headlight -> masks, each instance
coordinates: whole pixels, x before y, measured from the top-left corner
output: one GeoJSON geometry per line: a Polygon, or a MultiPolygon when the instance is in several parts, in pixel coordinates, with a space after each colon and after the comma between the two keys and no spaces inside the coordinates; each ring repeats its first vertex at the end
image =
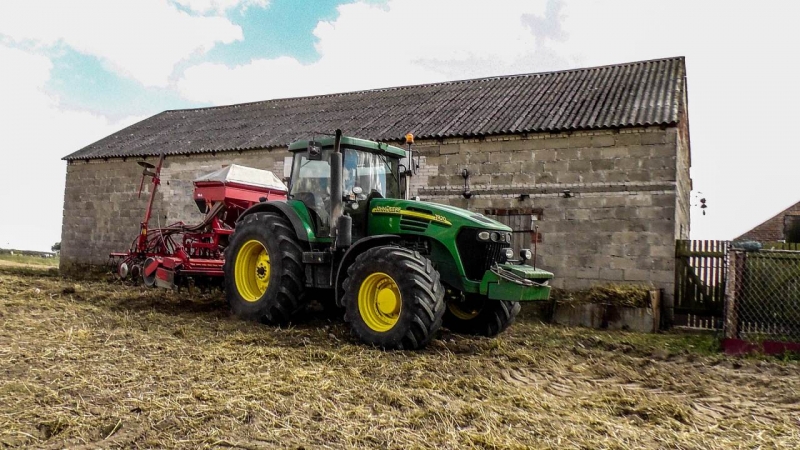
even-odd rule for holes
{"type": "Polygon", "coordinates": [[[477,236],[479,241],[488,241],[490,238],[490,233],[487,231],[480,231],[477,236]]]}
{"type": "Polygon", "coordinates": [[[504,250],[504,254],[507,261],[513,259],[514,255],[514,253],[513,249],[509,248],[505,248],[504,250]]]}
{"type": "Polygon", "coordinates": [[[532,259],[532,252],[528,249],[521,249],[520,252],[520,258],[523,260],[528,260],[532,259]]]}
{"type": "Polygon", "coordinates": [[[492,232],[491,235],[491,239],[493,242],[497,242],[500,241],[500,233],[496,232],[492,232]]]}

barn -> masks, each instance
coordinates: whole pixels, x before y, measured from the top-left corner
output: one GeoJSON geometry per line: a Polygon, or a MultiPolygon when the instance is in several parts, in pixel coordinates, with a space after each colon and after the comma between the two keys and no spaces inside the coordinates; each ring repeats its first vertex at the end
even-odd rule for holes
{"type": "Polygon", "coordinates": [[[164,111],[64,157],[67,167],[62,234],[61,269],[66,273],[107,262],[109,252],[126,250],[137,233],[146,198],[137,199],[141,170],[136,161],[154,161],[162,152],[166,157],[152,223],[193,222],[201,218],[191,196],[192,179],[232,163],[270,170],[283,177],[288,143],[341,128],[344,134],[401,145],[406,132],[414,133],[420,157],[420,176],[415,177],[411,190],[422,199],[463,207],[492,216],[513,226],[516,247],[537,246],[537,264],[556,273],[555,286],[574,290],[605,282],[648,282],[664,289],[669,303],[674,283],[674,240],[689,237],[690,146],[685,59],[680,57],[563,71],[515,75],[296,98],[279,99],[217,107],[164,111]]]}
{"type": "Polygon", "coordinates": [[[791,206],[734,239],[734,241],[782,242],[795,243],[800,243],[800,201],[791,206]]]}

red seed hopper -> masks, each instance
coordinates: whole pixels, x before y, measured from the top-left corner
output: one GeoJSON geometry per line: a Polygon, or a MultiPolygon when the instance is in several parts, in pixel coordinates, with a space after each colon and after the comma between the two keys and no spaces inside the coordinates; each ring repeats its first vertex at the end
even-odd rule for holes
{"type": "MultiPolygon", "coordinates": [[[[194,200],[201,212],[206,212],[214,204],[221,202],[225,203],[228,209],[237,212],[236,216],[238,219],[238,212],[262,200],[286,200],[287,187],[272,172],[233,164],[194,180],[194,200]]],[[[226,222],[232,225],[236,221],[229,218],[226,222]]]]}
{"type": "Polygon", "coordinates": [[[142,186],[146,177],[152,177],[151,194],[139,234],[132,244],[128,252],[110,254],[118,275],[122,278],[142,279],[145,285],[173,288],[184,284],[219,281],[223,275],[224,251],[239,215],[249,207],[260,201],[286,199],[287,188],[272,172],[238,165],[231,165],[195,179],[193,198],[200,211],[206,215],[201,222],[189,225],[179,221],[163,228],[148,228],[156,191],[160,183],[160,174],[163,161],[163,155],[157,166],[142,162],[143,170],[142,186]]]}

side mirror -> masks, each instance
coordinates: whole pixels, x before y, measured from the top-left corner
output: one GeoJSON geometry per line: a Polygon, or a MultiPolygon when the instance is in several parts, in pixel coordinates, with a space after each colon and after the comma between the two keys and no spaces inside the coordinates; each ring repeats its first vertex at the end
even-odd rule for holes
{"type": "Polygon", "coordinates": [[[321,160],[322,158],[321,151],[321,147],[319,143],[315,141],[309,141],[307,149],[308,151],[307,160],[321,160]]]}

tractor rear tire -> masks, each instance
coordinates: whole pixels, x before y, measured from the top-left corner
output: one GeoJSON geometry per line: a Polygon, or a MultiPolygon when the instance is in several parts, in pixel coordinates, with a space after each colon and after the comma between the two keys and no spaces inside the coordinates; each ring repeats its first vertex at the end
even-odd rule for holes
{"type": "Polygon", "coordinates": [[[482,296],[474,295],[469,295],[464,303],[454,301],[448,302],[447,309],[443,318],[444,326],[453,332],[458,333],[491,337],[498,335],[505,330],[513,323],[521,308],[519,302],[492,300],[482,296]]]}
{"type": "Polygon", "coordinates": [[[224,270],[226,298],[234,314],[248,320],[257,320],[274,324],[286,324],[303,305],[304,278],[305,274],[302,259],[302,247],[289,221],[283,217],[272,213],[254,213],[243,218],[236,228],[226,249],[224,270]]]}
{"type": "Polygon", "coordinates": [[[444,292],[438,271],[434,269],[430,260],[419,253],[399,246],[383,246],[370,249],[361,254],[348,269],[348,276],[344,283],[345,321],[349,323],[353,334],[365,343],[385,349],[418,349],[427,345],[434,337],[441,325],[445,309],[444,292]]]}

